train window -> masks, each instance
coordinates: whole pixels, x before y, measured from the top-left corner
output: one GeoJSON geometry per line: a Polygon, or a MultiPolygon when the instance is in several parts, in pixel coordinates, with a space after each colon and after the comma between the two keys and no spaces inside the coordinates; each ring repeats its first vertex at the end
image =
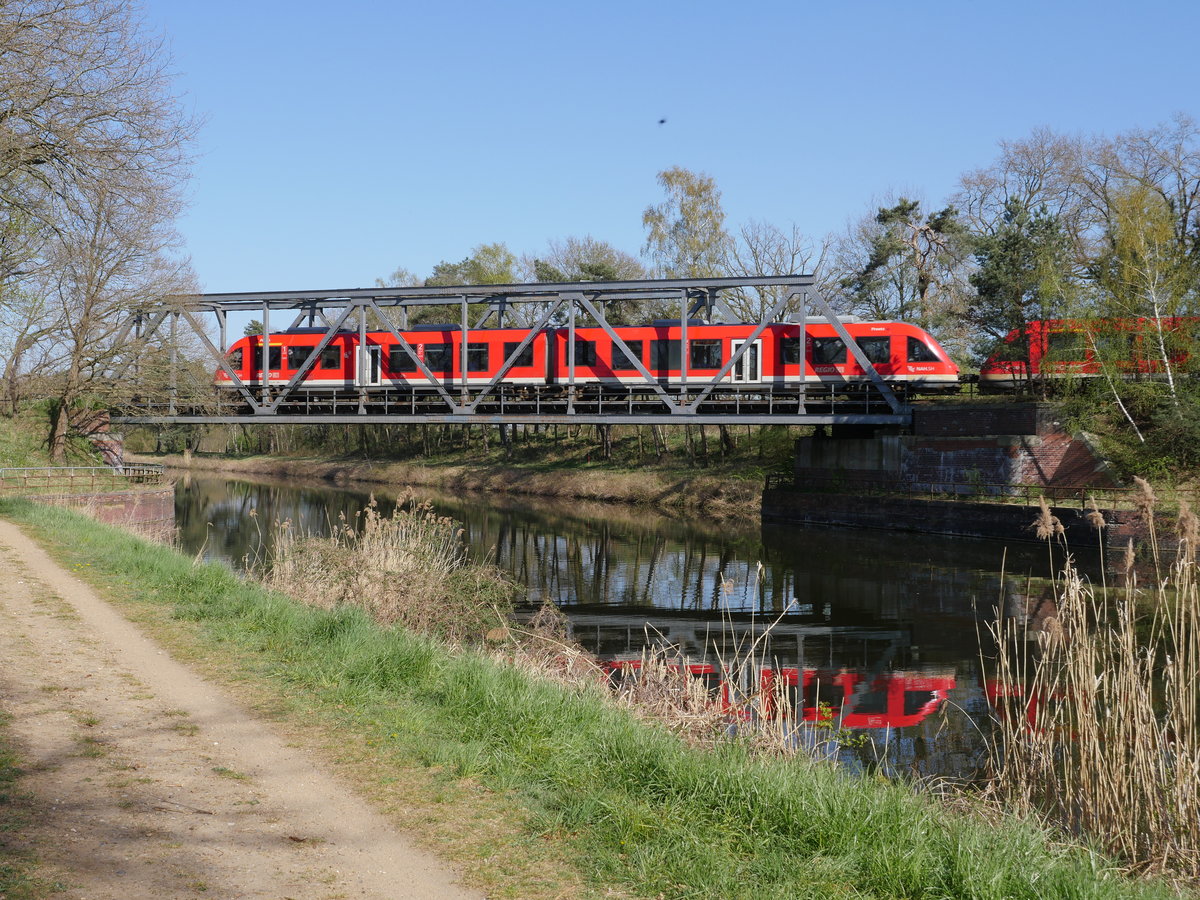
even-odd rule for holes
{"type": "MultiPolygon", "coordinates": [[[[1197,336],[1188,322],[1178,322],[1163,329],[1162,338],[1169,358],[1173,361],[1181,361],[1186,359],[1194,352],[1197,336]]],[[[1149,339],[1153,344],[1157,344],[1157,336],[1152,329],[1149,339]]]]}
{"type": "Polygon", "coordinates": [[[467,348],[467,372],[487,372],[489,368],[490,354],[490,345],[485,343],[468,343],[467,348]]]}
{"type": "Polygon", "coordinates": [[[574,358],[575,366],[583,366],[592,367],[596,365],[597,358],[596,353],[596,342],[578,338],[575,341],[574,358]]]}
{"type": "Polygon", "coordinates": [[[243,348],[239,347],[229,352],[228,357],[228,363],[231,368],[236,371],[240,371],[243,366],[243,348]]]}
{"type": "Polygon", "coordinates": [[[322,351],[320,356],[319,365],[321,368],[331,370],[340,370],[342,366],[342,356],[341,349],[336,346],[327,345],[322,351]]]}
{"type": "Polygon", "coordinates": [[[644,342],[640,340],[625,340],[632,356],[627,356],[614,342],[612,353],[612,369],[617,370],[636,370],[635,360],[639,362],[643,360],[644,342]]]}
{"type": "Polygon", "coordinates": [[[891,337],[863,337],[857,339],[857,343],[872,364],[888,364],[891,360],[891,337]]]}
{"type": "MultiPolygon", "coordinates": [[[[279,370],[281,365],[281,345],[270,345],[268,353],[268,370],[279,370]]],[[[261,347],[255,349],[252,355],[252,366],[256,369],[260,368],[262,359],[261,347]]]]}
{"type": "Polygon", "coordinates": [[[804,695],[804,707],[815,708],[822,704],[827,705],[834,715],[840,715],[847,698],[843,686],[829,681],[814,680],[805,686],[804,695]]]}
{"type": "Polygon", "coordinates": [[[794,365],[800,363],[800,339],[797,337],[786,337],[781,340],[779,345],[780,363],[794,365]]]}
{"type": "MultiPolygon", "coordinates": [[[[534,357],[533,346],[531,342],[513,362],[513,367],[530,366],[534,365],[534,357]]],[[[515,352],[520,342],[505,342],[503,346],[504,358],[506,360],[515,352]]]]}
{"type": "Polygon", "coordinates": [[[722,364],[722,340],[696,340],[690,341],[689,366],[696,369],[719,369],[722,364]]]}
{"type": "Polygon", "coordinates": [[[872,685],[872,689],[864,693],[857,693],[854,698],[852,711],[861,715],[881,715],[889,713],[888,706],[889,696],[885,687],[872,685]]]}
{"type": "Polygon", "coordinates": [[[937,362],[938,358],[932,349],[920,339],[910,336],[907,340],[907,358],[909,362],[937,362]]]}
{"type": "Polygon", "coordinates": [[[813,337],[811,359],[814,364],[841,364],[847,361],[847,349],[840,337],[813,337]]]}
{"type": "Polygon", "coordinates": [[[410,373],[418,372],[419,369],[414,358],[400,346],[394,345],[389,348],[388,359],[388,366],[390,371],[395,374],[410,373]]]}
{"type": "Polygon", "coordinates": [[[924,690],[917,691],[905,691],[903,695],[903,711],[906,716],[911,716],[922,712],[928,706],[937,700],[937,696],[934,691],[924,690]]]}
{"type": "Polygon", "coordinates": [[[681,342],[677,340],[655,340],[652,344],[652,368],[659,370],[672,370],[681,368],[681,342]]]}
{"type": "Polygon", "coordinates": [[[311,346],[289,346],[287,349],[287,363],[288,369],[293,370],[299,369],[313,349],[311,346]]]}
{"type": "Polygon", "coordinates": [[[1095,348],[1095,353],[1100,360],[1109,361],[1125,362],[1131,358],[1136,335],[1132,332],[1109,329],[1096,332],[1091,338],[1095,348]]]}
{"type": "Polygon", "coordinates": [[[1082,332],[1074,331],[1066,332],[1052,332],[1047,336],[1048,348],[1048,354],[1054,361],[1076,361],[1085,359],[1087,354],[1087,344],[1086,337],[1082,332]]]}
{"type": "Polygon", "coordinates": [[[452,370],[451,345],[443,343],[435,344],[424,344],[424,363],[432,373],[444,373],[452,370]]]}

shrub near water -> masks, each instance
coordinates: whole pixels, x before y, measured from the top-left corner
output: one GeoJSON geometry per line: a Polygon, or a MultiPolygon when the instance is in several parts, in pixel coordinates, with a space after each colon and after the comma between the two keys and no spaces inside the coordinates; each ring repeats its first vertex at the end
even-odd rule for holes
{"type": "Polygon", "coordinates": [[[406,507],[398,505],[389,516],[381,513],[374,499],[351,523],[343,519],[328,537],[297,534],[286,522],[278,526],[272,559],[260,576],[265,585],[320,608],[351,606],[362,608],[383,625],[398,624],[419,633],[432,635],[456,643],[473,643],[492,628],[509,621],[516,587],[496,568],[468,564],[461,526],[451,518],[437,515],[427,503],[406,507]]]}

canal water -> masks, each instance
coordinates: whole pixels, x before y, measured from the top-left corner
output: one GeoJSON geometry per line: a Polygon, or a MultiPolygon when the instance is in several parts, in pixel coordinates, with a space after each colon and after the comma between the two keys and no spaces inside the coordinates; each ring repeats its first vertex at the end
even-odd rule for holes
{"type": "MultiPolygon", "coordinates": [[[[1035,620],[1053,606],[1048,577],[1059,565],[1044,546],[878,531],[741,524],[697,518],[684,522],[633,507],[478,496],[419,495],[439,512],[460,520],[471,557],[500,565],[524,585],[529,609],[549,601],[566,613],[577,641],[619,671],[635,664],[648,644],[672,646],[720,693],[718,672],[729,669],[732,660],[752,658],[757,665],[738,670],[743,690],[782,685],[810,721],[833,712],[832,726],[847,735],[835,751],[849,767],[931,776],[972,778],[984,763],[995,685],[987,675],[988,627],[998,611],[1035,620]]],[[[272,523],[287,521],[300,531],[324,533],[363,508],[370,495],[327,485],[271,484],[188,475],[176,487],[176,522],[182,551],[237,566],[269,557],[272,523]]],[[[396,498],[375,494],[384,507],[396,498]]]]}

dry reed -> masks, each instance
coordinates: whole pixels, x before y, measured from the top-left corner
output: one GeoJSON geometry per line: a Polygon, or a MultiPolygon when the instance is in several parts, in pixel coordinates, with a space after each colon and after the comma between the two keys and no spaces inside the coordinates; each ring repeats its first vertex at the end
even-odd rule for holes
{"type": "MultiPolygon", "coordinates": [[[[1142,870],[1166,872],[1189,879],[1200,877],[1200,601],[1193,544],[1200,529],[1189,509],[1184,508],[1180,552],[1169,574],[1144,591],[1138,589],[1130,546],[1124,564],[1124,587],[1116,590],[1087,584],[1070,561],[1055,586],[1057,617],[1035,632],[1021,621],[998,622],[994,629],[998,647],[996,669],[1000,739],[995,752],[995,785],[1005,805],[1021,813],[1037,815],[1142,870]]],[[[1139,480],[1141,513],[1149,525],[1151,554],[1156,564],[1161,557],[1153,526],[1153,491],[1139,480]]]]}
{"type": "Polygon", "coordinates": [[[415,632],[433,635],[454,643],[478,642],[489,630],[507,623],[514,590],[510,582],[494,567],[468,564],[461,526],[451,518],[437,515],[428,504],[397,505],[390,515],[382,514],[375,499],[351,521],[341,517],[329,536],[300,535],[287,523],[278,523],[270,561],[258,574],[263,583],[304,602],[327,608],[343,605],[360,607],[384,625],[399,624],[415,632]]]}

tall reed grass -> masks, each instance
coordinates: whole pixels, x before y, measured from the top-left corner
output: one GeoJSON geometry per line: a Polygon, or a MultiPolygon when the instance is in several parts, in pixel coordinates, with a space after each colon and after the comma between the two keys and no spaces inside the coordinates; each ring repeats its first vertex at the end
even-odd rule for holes
{"type": "MultiPolygon", "coordinates": [[[[1020,620],[997,621],[993,631],[998,645],[996,668],[999,738],[995,750],[995,787],[1006,808],[1038,816],[1142,870],[1163,871],[1192,880],[1200,876],[1200,590],[1197,583],[1197,540],[1200,524],[1185,502],[1180,509],[1178,554],[1165,566],[1155,525],[1153,491],[1142,481],[1142,505],[1154,582],[1139,586],[1130,544],[1118,586],[1087,584],[1070,561],[1054,584],[1058,613],[1035,632],[1020,620]]],[[[1044,509],[1038,532],[1049,541],[1063,539],[1044,509]]],[[[1104,527],[1097,510],[1092,525],[1104,527]]]]}

